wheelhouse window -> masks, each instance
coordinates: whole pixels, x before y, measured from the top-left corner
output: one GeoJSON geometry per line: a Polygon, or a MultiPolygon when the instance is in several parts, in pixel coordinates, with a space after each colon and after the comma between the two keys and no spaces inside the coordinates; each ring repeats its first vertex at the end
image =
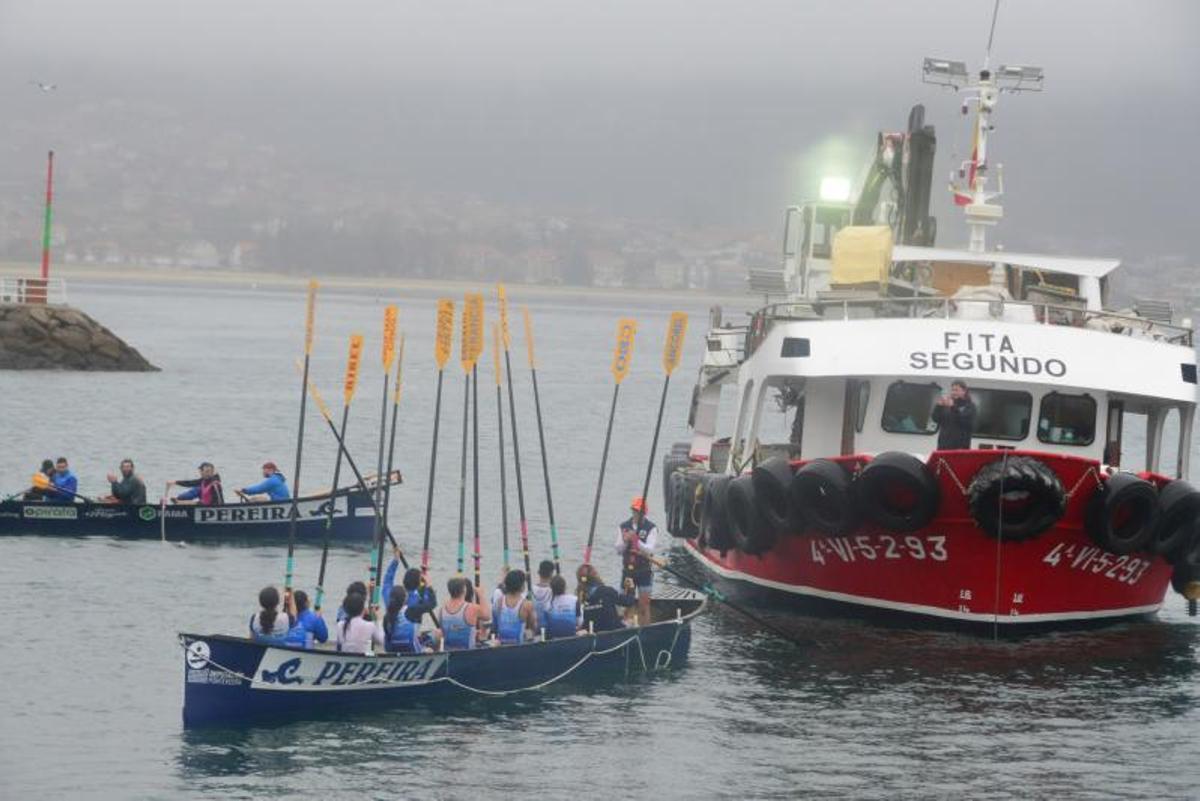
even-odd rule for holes
{"type": "Polygon", "coordinates": [[[881,423],[883,430],[890,433],[902,433],[928,435],[936,432],[938,427],[931,417],[935,400],[943,390],[938,384],[921,384],[898,381],[889,385],[886,394],[881,423]]]}
{"type": "Polygon", "coordinates": [[[1044,396],[1041,401],[1038,425],[1038,440],[1044,443],[1080,446],[1090,445],[1094,440],[1095,434],[1097,407],[1096,401],[1089,395],[1073,395],[1053,392],[1044,396]]]}
{"type": "Polygon", "coordinates": [[[1022,391],[979,388],[972,388],[969,393],[976,406],[976,419],[973,432],[974,437],[994,439],[1023,440],[1028,436],[1030,426],[1032,399],[1030,394],[1022,391]]]}

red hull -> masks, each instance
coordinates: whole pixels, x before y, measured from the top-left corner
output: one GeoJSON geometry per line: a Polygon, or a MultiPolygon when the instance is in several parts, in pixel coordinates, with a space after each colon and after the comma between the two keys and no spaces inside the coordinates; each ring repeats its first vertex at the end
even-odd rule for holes
{"type": "Polygon", "coordinates": [[[865,525],[847,536],[829,537],[814,533],[782,537],[771,551],[759,556],[697,548],[689,539],[688,548],[706,568],[725,579],[811,599],[822,599],[861,608],[863,612],[886,611],[973,624],[999,624],[1009,626],[1068,624],[1149,614],[1159,610],[1170,582],[1171,567],[1165,559],[1142,552],[1120,557],[1097,547],[1083,530],[1084,509],[1100,480],[1095,461],[1033,453],[1056,472],[1069,493],[1066,512],[1057,525],[1031,540],[999,542],[985,534],[970,517],[964,488],[981,465],[997,458],[996,451],[934,453],[928,464],[942,486],[938,516],[925,528],[907,535],[865,525]]]}

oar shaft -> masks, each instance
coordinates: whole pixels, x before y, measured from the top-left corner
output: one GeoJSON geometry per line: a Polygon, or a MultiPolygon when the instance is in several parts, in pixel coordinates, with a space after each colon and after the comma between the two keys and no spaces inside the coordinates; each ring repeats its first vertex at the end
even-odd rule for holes
{"type": "Polygon", "coordinates": [[[306,350],[302,374],[302,392],[293,478],[292,497],[289,519],[289,536],[285,576],[285,592],[290,592],[293,585],[295,542],[299,514],[298,509],[298,498],[300,494],[300,480],[306,413],[307,391],[310,363],[310,355],[306,350]]]}
{"type": "Polygon", "coordinates": [[[556,575],[561,573],[560,561],[560,554],[554,510],[551,486],[550,474],[540,401],[540,395],[536,368],[531,363],[531,375],[535,406],[535,411],[539,438],[541,462],[546,495],[548,520],[550,529],[552,552],[556,575]]]}
{"type": "Polygon", "coordinates": [[[472,368],[472,383],[473,387],[472,400],[472,460],[473,482],[473,549],[475,586],[480,585],[481,579],[480,507],[479,486],[479,439],[478,416],[478,384],[477,363],[472,368]]]}
{"type": "Polygon", "coordinates": [[[529,572],[528,547],[528,527],[523,486],[523,482],[513,384],[512,379],[511,360],[509,352],[506,346],[504,353],[505,365],[505,374],[508,395],[510,418],[510,426],[512,434],[513,459],[517,490],[520,531],[522,549],[526,556],[526,571],[529,572]]]}
{"type": "Polygon", "coordinates": [[[589,529],[589,534],[583,560],[585,564],[590,564],[598,514],[605,474],[620,387],[620,383],[615,383],[614,387],[602,455],[599,474],[589,529]]]}
{"type": "Polygon", "coordinates": [[[471,386],[470,375],[468,371],[464,376],[464,396],[461,449],[460,480],[459,509],[459,529],[457,563],[457,572],[462,575],[465,565],[466,499],[466,477],[469,436],[468,428],[469,422],[469,409],[471,386]]]}
{"type": "Polygon", "coordinates": [[[383,545],[382,530],[386,522],[382,511],[384,458],[387,430],[387,418],[389,379],[389,372],[385,369],[383,379],[383,398],[381,406],[381,418],[377,462],[377,481],[374,490],[374,506],[381,511],[376,517],[374,537],[375,549],[373,563],[370,567],[370,597],[377,608],[380,601],[379,593],[382,575],[383,545]]]}
{"type": "MultiPolygon", "coordinates": [[[[660,435],[662,421],[670,383],[670,374],[668,373],[664,379],[656,420],[641,496],[645,502],[648,493],[654,467],[657,445],[660,435]]],[[[644,513],[638,513],[638,519],[645,517],[644,513]]]]}
{"type": "Polygon", "coordinates": [[[442,399],[444,369],[439,369],[438,373],[435,402],[435,411],[432,438],[424,531],[424,536],[422,548],[421,565],[423,577],[427,578],[430,559],[429,547],[431,536],[431,525],[438,446],[440,429],[440,414],[442,399]]]}
{"type": "Polygon", "coordinates": [[[502,389],[497,382],[496,390],[499,451],[499,467],[502,525],[502,541],[503,563],[506,567],[510,565],[510,550],[508,530],[507,503],[507,490],[503,408],[502,389]]]}
{"type": "MultiPolygon", "coordinates": [[[[339,448],[352,472],[355,477],[356,483],[372,505],[377,521],[381,520],[381,509],[374,501],[374,497],[357,465],[345,445],[344,441],[339,437],[337,429],[332,420],[326,419],[327,427],[338,442],[339,448]]],[[[382,522],[382,530],[392,545],[399,549],[398,543],[386,523],[382,522]]],[[[406,559],[401,554],[401,562],[407,568],[408,564],[406,559]]]]}
{"type": "MultiPolygon", "coordinates": [[[[331,485],[330,496],[317,583],[315,588],[314,611],[319,613],[323,607],[324,593],[324,581],[326,572],[332,524],[336,508],[336,493],[339,485],[342,460],[342,449],[339,445],[335,459],[335,468],[331,485]]],[[[344,404],[338,439],[339,443],[345,439],[348,422],[349,404],[344,404]]]]}

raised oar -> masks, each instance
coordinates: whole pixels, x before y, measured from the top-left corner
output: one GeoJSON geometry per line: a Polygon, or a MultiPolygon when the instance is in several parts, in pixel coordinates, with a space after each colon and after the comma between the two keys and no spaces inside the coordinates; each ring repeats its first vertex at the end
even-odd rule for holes
{"type": "Polygon", "coordinates": [[[305,423],[307,394],[306,389],[309,379],[309,371],[314,329],[316,292],[318,285],[315,280],[310,280],[308,285],[306,309],[305,352],[303,363],[300,411],[293,478],[292,499],[289,520],[289,532],[285,579],[285,594],[290,592],[293,585],[295,538],[299,514],[298,509],[298,500],[300,493],[300,479],[305,423]]]}
{"type": "MultiPolygon", "coordinates": [[[[505,451],[501,369],[500,362],[500,332],[499,323],[493,323],[493,356],[496,390],[499,448],[499,470],[501,501],[502,533],[502,545],[503,565],[507,568],[510,564],[510,552],[508,530],[507,503],[507,493],[505,451]]],[[[529,561],[527,549],[525,555],[526,572],[528,576],[529,561]]]]}
{"type": "Polygon", "coordinates": [[[584,564],[591,564],[592,549],[594,541],[595,530],[605,474],[612,432],[621,384],[629,372],[637,324],[632,318],[624,318],[618,321],[616,343],[611,370],[614,380],[614,385],[594,503],[587,543],[585,547],[583,560],[584,564]]]}
{"type": "MultiPolygon", "coordinates": [[[[506,378],[508,395],[514,459],[514,471],[516,479],[521,543],[530,596],[532,596],[532,577],[530,573],[530,560],[528,540],[528,532],[521,465],[510,356],[511,339],[508,327],[508,307],[505,289],[502,284],[497,284],[497,294],[499,317],[499,341],[503,346],[506,378]]],[[[508,562],[506,503],[502,503],[502,510],[505,514],[505,562],[508,562]]]]}
{"type": "MultiPolygon", "coordinates": [[[[336,493],[339,487],[340,472],[342,461],[342,448],[339,446],[336,458],[324,535],[318,580],[315,592],[314,611],[318,613],[322,610],[324,594],[324,581],[326,570],[332,524],[336,506],[336,493]]],[[[345,440],[350,405],[356,388],[364,336],[355,334],[350,337],[349,350],[344,380],[343,411],[338,438],[340,442],[345,440]]]]}
{"type": "MultiPolygon", "coordinates": [[[[368,485],[347,448],[343,439],[339,438],[338,427],[334,424],[330,410],[313,382],[309,380],[307,384],[309,393],[317,405],[321,415],[327,424],[328,429],[337,442],[340,450],[355,477],[358,486],[366,495],[371,504],[377,520],[381,518],[381,509],[375,502],[373,494],[368,490],[368,485]]],[[[381,528],[393,547],[399,550],[400,546],[384,521],[381,528]]],[[[409,565],[401,552],[400,559],[406,570],[409,565]]]]}
{"type": "MultiPolygon", "coordinates": [[[[388,387],[391,368],[395,355],[395,344],[398,311],[396,305],[390,305],[385,308],[384,318],[382,352],[383,376],[383,392],[381,408],[381,421],[377,462],[377,475],[384,476],[384,454],[387,432],[387,412],[389,396],[388,387]]],[[[384,545],[382,532],[386,525],[386,520],[382,511],[382,493],[384,480],[379,479],[374,489],[374,506],[381,511],[376,517],[374,537],[375,548],[374,561],[370,568],[368,589],[373,606],[378,609],[384,545]]]]}
{"type": "Polygon", "coordinates": [[[480,520],[478,406],[478,362],[483,349],[484,301],[482,294],[472,293],[466,298],[465,317],[468,323],[469,346],[471,357],[472,406],[473,494],[473,553],[475,586],[481,586],[481,543],[480,520]]]}
{"type": "MultiPolygon", "coordinates": [[[[635,534],[645,516],[646,500],[654,467],[656,450],[668,392],[671,375],[678,365],[680,359],[683,341],[687,329],[688,317],[684,312],[673,312],[669,320],[663,355],[664,379],[641,496],[643,507],[634,511],[633,517],[635,534]]],[[[649,622],[649,600],[648,595],[644,602],[639,598],[639,623],[646,626],[649,622]]],[[[626,570],[632,576],[635,564],[635,550],[631,547],[626,547],[626,570]]]]}
{"type": "Polygon", "coordinates": [[[400,402],[402,389],[402,372],[405,342],[405,337],[401,333],[396,361],[396,373],[393,385],[393,401],[388,450],[387,467],[386,475],[388,479],[384,486],[383,518],[387,520],[390,503],[391,482],[390,478],[394,465],[395,445],[398,417],[398,410],[400,402]]]}
{"type": "MultiPolygon", "coordinates": [[[[540,402],[531,319],[528,308],[522,307],[529,365],[531,375],[540,448],[541,461],[546,494],[547,512],[551,539],[552,555],[556,574],[561,574],[559,544],[554,512],[547,452],[540,402]]],[[[510,403],[512,389],[510,375],[510,403]]]]}
{"type": "Polygon", "coordinates": [[[448,299],[442,299],[438,301],[437,324],[435,346],[435,359],[438,369],[434,423],[432,441],[423,544],[421,560],[422,582],[427,585],[430,559],[429,544],[430,546],[432,511],[440,422],[440,414],[445,366],[451,356],[454,325],[454,302],[448,299]]]}
{"type": "Polygon", "coordinates": [[[460,344],[460,363],[464,371],[464,403],[463,407],[460,474],[458,545],[456,565],[458,574],[463,576],[465,565],[466,506],[466,477],[469,441],[469,410],[471,388],[470,363],[470,337],[469,326],[470,306],[468,293],[464,298],[460,344]]]}

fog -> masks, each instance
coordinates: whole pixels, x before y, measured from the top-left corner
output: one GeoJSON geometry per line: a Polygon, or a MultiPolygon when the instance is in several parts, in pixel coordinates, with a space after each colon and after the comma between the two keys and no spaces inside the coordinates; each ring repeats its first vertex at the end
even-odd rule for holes
{"type": "MultiPolygon", "coordinates": [[[[71,154],[64,168],[101,176],[105,166],[86,162],[92,140],[127,142],[150,155],[121,169],[126,184],[151,162],[159,171],[220,146],[222,158],[269,165],[262,205],[282,216],[318,213],[311,195],[293,189],[301,179],[329,202],[359,193],[421,201],[459,196],[548,215],[629,220],[639,225],[709,229],[774,245],[784,206],[814,194],[822,174],[859,175],[880,129],[901,130],[911,105],[921,101],[939,136],[934,192],[941,244],[961,244],[965,231],[941,187],[968,137],[956,94],[920,83],[921,58],[931,54],[981,64],[993,7],[988,0],[907,3],[807,2],[745,4],[664,0],[594,3],[565,0],[495,3],[108,0],[0,1],[0,200],[13,207],[35,204],[47,146],[71,154]],[[30,79],[57,84],[55,92],[39,92],[30,79]]],[[[1038,64],[1046,69],[1046,92],[1003,97],[995,118],[994,160],[1004,164],[1006,217],[994,240],[1007,246],[1118,256],[1134,262],[1193,253],[1193,182],[1200,160],[1193,142],[1200,114],[1194,83],[1200,60],[1191,38],[1200,25],[1200,6],[1192,2],[1009,2],[1001,5],[992,63],[1038,64]]],[[[92,198],[88,225],[109,214],[92,198]]],[[[60,220],[70,220],[69,192],[65,191],[60,220]]],[[[198,194],[184,182],[174,191],[198,194]]]]}

